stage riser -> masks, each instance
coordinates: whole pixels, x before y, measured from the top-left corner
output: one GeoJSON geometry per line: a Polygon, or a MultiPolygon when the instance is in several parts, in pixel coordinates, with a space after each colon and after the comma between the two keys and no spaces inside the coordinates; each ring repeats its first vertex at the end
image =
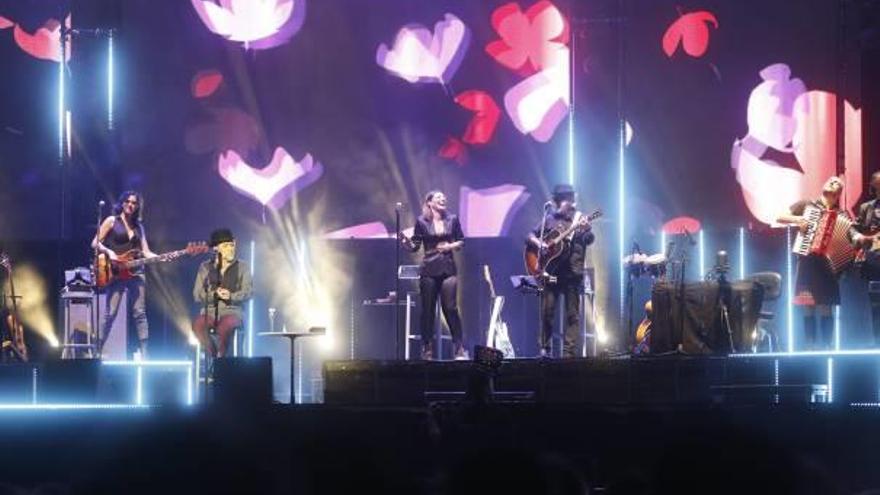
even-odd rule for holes
{"type": "MultiPolygon", "coordinates": [[[[800,356],[779,358],[702,358],[680,357],[632,359],[538,360],[525,359],[504,362],[495,381],[496,392],[532,392],[536,402],[559,404],[630,405],[684,405],[688,404],[802,402],[810,401],[810,394],[803,392],[813,385],[829,385],[828,359],[824,357],[800,356]]],[[[470,362],[332,361],[324,365],[325,403],[345,405],[425,405],[425,393],[464,392],[467,387],[467,377],[474,367],[470,362]]],[[[873,357],[834,358],[831,376],[834,402],[844,404],[878,402],[878,358],[873,357]]]]}
{"type": "Polygon", "coordinates": [[[190,403],[192,388],[188,380],[192,379],[185,366],[137,366],[133,364],[115,365],[106,365],[90,360],[67,360],[40,364],[13,364],[0,366],[0,405],[43,404],[72,404],[77,405],[94,404],[165,405],[184,405],[190,403]]]}

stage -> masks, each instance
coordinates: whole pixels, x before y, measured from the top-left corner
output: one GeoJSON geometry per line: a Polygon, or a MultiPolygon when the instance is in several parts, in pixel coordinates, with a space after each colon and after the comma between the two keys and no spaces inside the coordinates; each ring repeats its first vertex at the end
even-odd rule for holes
{"type": "MultiPolygon", "coordinates": [[[[494,379],[495,400],[503,402],[530,402],[548,404],[584,404],[594,406],[669,406],[798,404],[803,405],[831,404],[852,405],[880,404],[880,352],[867,350],[800,353],[738,354],[727,357],[672,355],[657,357],[633,357],[629,356],[577,359],[520,359],[503,361],[494,379]]],[[[477,370],[473,362],[367,361],[331,361],[324,364],[324,403],[338,405],[424,405],[433,401],[461,399],[467,391],[469,376],[477,370]]]]}

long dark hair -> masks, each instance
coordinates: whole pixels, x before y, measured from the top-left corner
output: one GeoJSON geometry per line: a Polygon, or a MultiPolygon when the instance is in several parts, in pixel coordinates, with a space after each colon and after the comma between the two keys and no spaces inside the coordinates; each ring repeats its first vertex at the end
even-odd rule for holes
{"type": "MultiPolygon", "coordinates": [[[[443,192],[439,190],[431,190],[425,195],[424,200],[422,206],[422,217],[427,221],[433,221],[433,211],[428,204],[437,194],[441,194],[443,192]]],[[[448,215],[448,211],[441,216],[445,219],[448,215]]]]}
{"type": "Polygon", "coordinates": [[[123,211],[123,207],[124,203],[129,197],[134,196],[138,202],[137,206],[132,216],[132,227],[140,227],[142,220],[142,215],[144,204],[143,196],[138,192],[131,190],[127,190],[120,194],[114,206],[113,210],[114,216],[120,216],[123,211]]]}

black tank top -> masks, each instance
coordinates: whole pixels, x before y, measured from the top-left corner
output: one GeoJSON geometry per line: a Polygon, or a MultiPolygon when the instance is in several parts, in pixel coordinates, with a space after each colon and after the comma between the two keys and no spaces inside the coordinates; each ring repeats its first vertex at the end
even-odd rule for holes
{"type": "Polygon", "coordinates": [[[120,216],[116,216],[114,225],[104,238],[103,243],[106,247],[118,254],[122,254],[130,250],[141,248],[140,227],[134,228],[134,235],[129,239],[128,233],[125,224],[120,216]]]}

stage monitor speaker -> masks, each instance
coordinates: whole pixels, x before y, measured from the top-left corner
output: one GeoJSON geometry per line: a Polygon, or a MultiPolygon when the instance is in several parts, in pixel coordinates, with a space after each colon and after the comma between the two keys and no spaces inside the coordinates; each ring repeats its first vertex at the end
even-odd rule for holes
{"type": "Polygon", "coordinates": [[[254,357],[250,358],[236,357],[217,358],[214,364],[213,401],[219,404],[252,407],[261,407],[271,405],[273,396],[272,367],[271,357],[254,357]]]}
{"type": "Polygon", "coordinates": [[[38,369],[37,380],[37,402],[44,404],[92,404],[97,402],[98,383],[101,364],[100,360],[94,359],[74,359],[72,360],[59,360],[47,361],[38,369]]]}
{"type": "Polygon", "coordinates": [[[660,282],[654,285],[652,295],[653,313],[652,317],[651,348],[652,353],[679,351],[689,354],[725,354],[733,351],[744,352],[751,344],[751,335],[756,326],[763,299],[763,287],[752,281],[737,281],[726,284],[711,282],[685,283],[684,287],[670,282],[660,282]],[[725,304],[727,311],[734,349],[729,348],[731,337],[728,333],[728,327],[722,316],[725,304]]]}

